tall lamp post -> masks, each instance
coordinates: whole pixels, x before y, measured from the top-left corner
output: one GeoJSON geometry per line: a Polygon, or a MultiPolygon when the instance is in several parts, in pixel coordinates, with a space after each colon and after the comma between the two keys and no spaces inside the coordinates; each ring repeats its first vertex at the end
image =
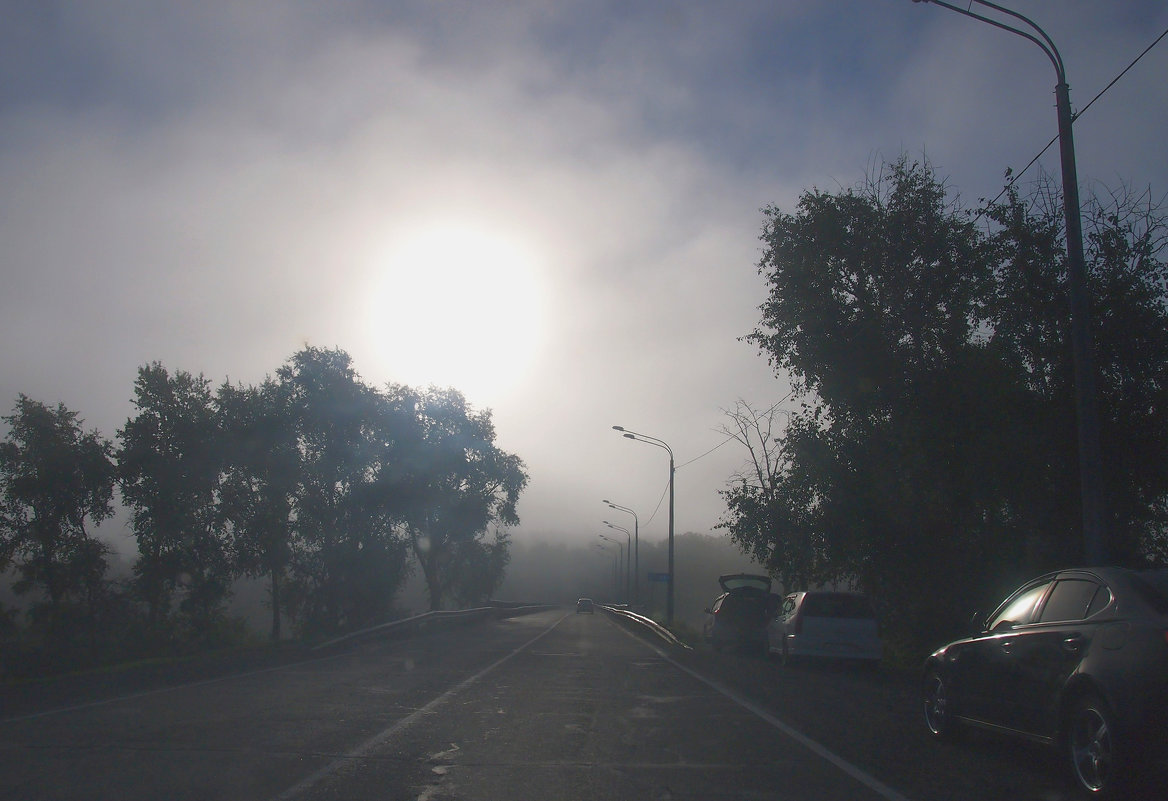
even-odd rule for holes
{"type": "MultiPolygon", "coordinates": [[[[620,574],[625,571],[625,559],[624,544],[603,534],[597,534],[600,538],[616,545],[619,550],[620,560],[616,578],[617,595],[620,596],[620,574]]],[[[626,604],[627,602],[627,594],[626,596],[626,604]]]]}
{"type": "Polygon", "coordinates": [[[621,426],[613,426],[614,430],[621,432],[625,438],[663,448],[669,455],[669,502],[668,525],[668,572],[666,614],[666,625],[670,627],[673,623],[675,578],[674,573],[674,514],[675,462],[673,452],[667,443],[660,439],[628,430],[621,426]]]}
{"type": "Polygon", "coordinates": [[[615,525],[608,521],[602,521],[607,526],[612,529],[622,532],[626,535],[626,554],[628,554],[625,564],[625,591],[626,603],[631,604],[630,585],[630,577],[632,557],[632,542],[631,535],[628,529],[615,525]]]}
{"type": "Polygon", "coordinates": [[[639,519],[635,511],[630,508],[616,504],[604,498],[603,502],[611,508],[631,514],[634,518],[633,547],[633,604],[636,608],[640,606],[639,581],[639,519]]]}
{"type": "Polygon", "coordinates": [[[970,1],[1017,19],[1037,33],[1037,37],[1031,33],[941,0],[912,0],[933,4],[1013,33],[1034,43],[1046,54],[1055,68],[1057,79],[1055,91],[1058,120],[1065,223],[1068,257],[1068,285],[1071,309],[1071,332],[1075,376],[1084,553],[1087,564],[1104,564],[1108,558],[1102,478],[1102,463],[1096,393],[1096,373],[1092,346],[1090,301],[1087,293],[1077,176],[1072,129],[1074,117],[1071,110],[1068,85],[1061,56],[1050,37],[1031,20],[1018,13],[987,0],[970,1]]]}

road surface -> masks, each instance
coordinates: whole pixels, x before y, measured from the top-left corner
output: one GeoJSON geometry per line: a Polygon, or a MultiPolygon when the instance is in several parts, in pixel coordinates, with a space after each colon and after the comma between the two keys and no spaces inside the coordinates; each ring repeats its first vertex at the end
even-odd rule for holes
{"type": "Polygon", "coordinates": [[[920,724],[913,683],[898,677],[831,667],[786,669],[760,659],[679,650],[630,632],[605,614],[583,615],[556,610],[391,641],[369,640],[312,659],[177,685],[0,716],[0,799],[267,799],[289,801],[332,799],[416,799],[422,801],[637,799],[816,799],[820,801],[932,801],[936,799],[1032,798],[1052,801],[1069,796],[1045,752],[987,739],[952,747],[927,740],[920,724]]]}

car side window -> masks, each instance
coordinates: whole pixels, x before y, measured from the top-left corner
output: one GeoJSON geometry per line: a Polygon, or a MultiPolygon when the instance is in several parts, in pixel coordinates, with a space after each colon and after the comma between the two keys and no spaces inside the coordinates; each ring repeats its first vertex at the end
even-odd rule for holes
{"type": "Polygon", "coordinates": [[[1030,623],[1034,608],[1050,585],[1050,582],[1042,582],[1023,591],[1007,604],[989,621],[987,626],[988,630],[993,631],[1008,624],[1017,625],[1030,623]]]}
{"type": "Polygon", "coordinates": [[[1113,596],[1108,587],[1104,586],[1100,586],[1094,596],[1086,612],[1086,617],[1089,618],[1097,614],[1102,611],[1111,603],[1113,596]]]}
{"type": "Polygon", "coordinates": [[[1093,581],[1077,579],[1069,579],[1057,581],[1040,614],[1039,622],[1058,622],[1082,620],[1086,616],[1088,608],[1100,587],[1093,581]]]}

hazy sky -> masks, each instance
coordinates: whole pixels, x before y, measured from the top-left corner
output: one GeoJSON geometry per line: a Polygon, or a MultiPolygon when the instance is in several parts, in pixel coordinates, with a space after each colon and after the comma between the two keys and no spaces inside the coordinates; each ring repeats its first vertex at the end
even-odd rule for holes
{"type": "MultiPolygon", "coordinates": [[[[852,186],[882,160],[926,155],[970,203],[998,192],[1005,167],[1022,168],[1056,132],[1053,68],[1034,44],[943,9],[904,0],[763,1],[437,0],[342,2],[0,0],[0,410],[9,413],[19,393],[75,410],[110,439],[128,416],[136,369],[151,361],[221,380],[258,382],[304,345],[343,348],[368,383],[455,386],[478,408],[492,408],[500,446],[524,458],[531,476],[516,536],[594,539],[605,518],[626,526],[632,519],[601,505],[602,497],[636,509],[648,540],[665,536],[666,453],[619,437],[615,423],[668,441],[677,457],[677,531],[709,532],[723,511],[717,492],[743,463],[744,451],[717,431],[738,398],[766,407],[785,397],[789,387],[741,337],[753,328],[766,289],[757,274],[763,206],[790,208],[802,188],[852,186]]],[[[1130,184],[1168,192],[1168,42],[1161,43],[1075,123],[1079,173],[1085,192],[1130,184]]],[[[1014,0],[1012,7],[1041,24],[1062,51],[1076,108],[1081,108],[1168,27],[1168,5],[1160,0],[1014,0]]],[[[1058,175],[1055,147],[1042,163],[1058,175]]]]}

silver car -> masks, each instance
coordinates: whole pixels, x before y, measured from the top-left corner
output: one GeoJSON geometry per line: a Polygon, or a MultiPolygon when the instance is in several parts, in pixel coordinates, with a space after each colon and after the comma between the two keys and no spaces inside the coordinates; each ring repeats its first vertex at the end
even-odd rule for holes
{"type": "Polygon", "coordinates": [[[875,665],[882,657],[883,648],[875,610],[869,598],[862,593],[819,590],[791,593],[786,596],[777,616],[767,626],[768,652],[779,656],[785,665],[795,658],[810,657],[856,660],[875,665]]]}

